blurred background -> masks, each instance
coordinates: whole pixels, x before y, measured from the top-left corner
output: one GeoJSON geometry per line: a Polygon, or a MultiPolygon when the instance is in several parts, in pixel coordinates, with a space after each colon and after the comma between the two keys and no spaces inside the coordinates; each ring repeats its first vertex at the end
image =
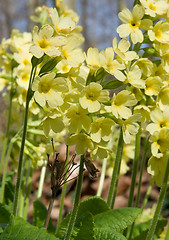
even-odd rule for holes
{"type": "MultiPolygon", "coordinates": [[[[64,0],[65,3],[71,8],[77,12],[80,17],[79,23],[83,28],[83,34],[86,40],[84,46],[83,46],[85,51],[89,47],[96,47],[100,50],[104,49],[112,45],[112,39],[117,36],[116,29],[120,22],[118,18],[118,12],[125,7],[132,8],[134,1],[128,0],[99,0],[95,1],[89,0],[64,0]]],[[[55,0],[0,0],[0,21],[1,25],[0,30],[0,41],[3,37],[8,38],[10,35],[11,30],[15,28],[20,30],[22,32],[28,31],[32,31],[33,27],[35,24],[30,20],[30,16],[35,14],[35,7],[45,5],[49,7],[55,7],[55,0]]]]}

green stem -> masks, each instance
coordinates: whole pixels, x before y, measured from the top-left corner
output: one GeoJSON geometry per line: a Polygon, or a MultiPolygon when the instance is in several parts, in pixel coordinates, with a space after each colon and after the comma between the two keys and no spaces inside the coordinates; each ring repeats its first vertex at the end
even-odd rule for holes
{"type": "MultiPolygon", "coordinates": [[[[61,200],[59,213],[58,222],[57,220],[56,235],[58,231],[61,223],[62,218],[62,214],[64,205],[64,201],[66,192],[66,181],[64,184],[62,189],[61,200]]],[[[67,172],[69,157],[69,147],[67,144],[66,153],[66,158],[65,165],[67,166],[65,170],[65,172],[67,172]]],[[[67,175],[66,173],[64,180],[65,178],[65,182],[66,180],[67,176],[67,175]]]]}
{"type": "Polygon", "coordinates": [[[140,193],[142,181],[142,177],[145,165],[145,163],[148,151],[149,151],[149,139],[148,137],[145,143],[144,149],[144,153],[143,158],[141,162],[140,173],[138,187],[136,199],[136,203],[135,206],[138,207],[140,197],[140,193]]]}
{"type": "MultiPolygon", "coordinates": [[[[138,207],[140,197],[140,193],[142,181],[143,170],[144,170],[146,158],[148,152],[149,146],[149,138],[148,138],[145,143],[144,148],[144,153],[143,158],[141,162],[140,173],[138,187],[136,199],[136,202],[135,207],[138,207]]],[[[131,227],[130,230],[130,231],[129,235],[128,240],[130,240],[132,236],[133,230],[135,223],[136,222],[134,222],[131,227]]]]}
{"type": "Polygon", "coordinates": [[[23,217],[24,202],[25,198],[26,183],[26,179],[27,173],[29,170],[29,160],[26,158],[25,158],[23,166],[24,166],[22,177],[21,186],[19,197],[19,205],[18,216],[23,217]]]}
{"type": "Polygon", "coordinates": [[[168,227],[165,237],[165,240],[168,240],[169,238],[169,224],[168,227]]]}
{"type": "Polygon", "coordinates": [[[27,215],[29,203],[30,194],[32,181],[32,176],[33,170],[31,160],[29,162],[29,169],[27,177],[27,185],[25,197],[25,203],[23,211],[23,217],[26,221],[27,218],[27,215]]]}
{"type": "Polygon", "coordinates": [[[84,155],[82,155],[80,161],[79,173],[77,185],[76,191],[74,204],[73,208],[69,222],[68,227],[66,234],[64,238],[64,240],[70,240],[73,229],[75,222],[77,214],[79,202],[81,193],[81,189],[83,178],[84,159],[84,155]]]}
{"type": "Polygon", "coordinates": [[[41,198],[42,194],[43,187],[44,183],[45,176],[47,163],[47,160],[45,160],[41,170],[41,173],[39,185],[37,196],[37,198],[41,198]]]}
{"type": "Polygon", "coordinates": [[[167,185],[169,173],[169,159],[168,157],[167,167],[166,165],[165,174],[163,180],[158,201],[152,222],[150,226],[150,227],[146,240],[152,240],[154,235],[154,234],[157,224],[161,211],[162,207],[166,192],[167,188],[167,185]]]}
{"type": "MultiPolygon", "coordinates": [[[[26,100],[25,114],[24,119],[24,123],[22,139],[20,153],[18,166],[17,177],[16,185],[15,190],[14,198],[13,211],[13,215],[16,216],[17,216],[18,202],[20,189],[21,187],[21,182],[22,170],[23,160],[24,148],[26,136],[27,128],[28,115],[29,109],[29,103],[32,97],[32,92],[31,88],[32,76],[35,76],[36,69],[35,67],[35,71],[33,74],[34,68],[33,66],[32,69],[30,76],[29,85],[26,100]]],[[[34,80],[34,77],[33,78],[34,80]]]]}
{"type": "Polygon", "coordinates": [[[148,201],[149,196],[153,185],[153,181],[151,179],[150,184],[147,190],[143,203],[141,209],[141,211],[142,213],[148,201]]]}
{"type": "Polygon", "coordinates": [[[119,138],[118,145],[116,153],[116,157],[115,159],[113,172],[110,186],[108,196],[107,203],[110,208],[113,208],[115,198],[116,194],[116,187],[118,183],[119,170],[120,168],[122,155],[123,149],[123,134],[122,129],[121,127],[120,132],[119,138]]]}
{"type": "Polygon", "coordinates": [[[5,186],[5,182],[6,178],[7,170],[9,159],[13,144],[13,143],[12,139],[9,145],[8,151],[7,152],[7,156],[6,156],[4,168],[2,182],[1,192],[0,199],[0,203],[3,203],[4,199],[5,186]]]}
{"type": "Polygon", "coordinates": [[[106,169],[107,162],[107,158],[104,158],[103,161],[102,167],[100,180],[98,189],[97,194],[97,196],[101,196],[102,191],[105,177],[106,169]]]}
{"type": "Polygon", "coordinates": [[[6,151],[9,138],[9,131],[11,122],[12,106],[13,93],[13,89],[11,86],[10,95],[10,100],[9,105],[8,118],[6,132],[4,142],[1,156],[0,165],[0,174],[2,173],[2,169],[4,161],[6,151]]]}
{"type": "Polygon", "coordinates": [[[54,202],[54,201],[55,200],[53,196],[50,200],[49,207],[48,205],[47,215],[45,221],[44,227],[47,229],[48,228],[48,224],[50,219],[51,214],[54,202]]]}
{"type": "Polygon", "coordinates": [[[138,132],[136,136],[135,149],[135,155],[133,163],[132,175],[131,182],[129,197],[128,203],[128,207],[131,207],[133,202],[134,192],[134,190],[136,182],[136,178],[138,166],[139,160],[138,162],[139,158],[140,142],[140,133],[138,132]]]}

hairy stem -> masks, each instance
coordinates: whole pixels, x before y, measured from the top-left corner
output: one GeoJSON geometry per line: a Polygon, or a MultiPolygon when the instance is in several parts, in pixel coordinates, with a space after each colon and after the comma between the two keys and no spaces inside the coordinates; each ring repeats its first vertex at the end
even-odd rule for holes
{"type": "MultiPolygon", "coordinates": [[[[65,182],[62,189],[61,200],[59,212],[59,215],[57,223],[56,232],[57,234],[60,224],[61,224],[62,216],[63,209],[65,196],[66,192],[66,185],[67,173],[64,177],[65,182]]],[[[65,164],[66,168],[65,169],[65,173],[67,172],[69,157],[69,147],[67,144],[66,153],[66,159],[65,164]]]]}
{"type": "Polygon", "coordinates": [[[47,160],[45,160],[42,167],[41,172],[40,180],[38,189],[37,198],[41,198],[42,194],[43,187],[44,183],[45,176],[47,163],[47,160]]]}
{"type": "Polygon", "coordinates": [[[33,172],[32,163],[30,159],[29,164],[29,169],[27,173],[27,178],[26,176],[27,180],[27,184],[25,194],[25,202],[23,212],[23,217],[26,221],[27,217],[27,215],[29,203],[31,188],[32,180],[32,174],[33,172]]]}
{"type": "Polygon", "coordinates": [[[114,163],[114,167],[111,181],[108,195],[107,203],[110,208],[113,208],[116,194],[116,188],[118,184],[119,174],[121,162],[122,155],[123,149],[123,134],[122,129],[121,127],[120,132],[119,139],[116,153],[116,157],[114,163]]]}
{"type": "Polygon", "coordinates": [[[14,198],[13,211],[13,215],[16,216],[17,216],[18,204],[19,194],[21,186],[22,167],[23,163],[23,158],[25,142],[27,129],[27,125],[29,109],[29,103],[32,97],[32,92],[31,87],[32,77],[34,80],[36,69],[36,67],[34,72],[34,67],[32,67],[32,69],[30,76],[29,85],[26,100],[25,114],[24,119],[24,123],[22,139],[20,153],[18,166],[17,177],[16,185],[15,190],[14,198]]]}
{"type": "Polygon", "coordinates": [[[64,240],[70,240],[73,229],[75,222],[77,214],[79,202],[81,193],[81,189],[83,177],[84,160],[84,155],[82,155],[80,160],[80,164],[78,180],[77,185],[76,191],[74,204],[73,208],[69,222],[68,227],[66,234],[64,238],[64,240]]]}
{"type": "Polygon", "coordinates": [[[106,169],[107,162],[107,158],[104,158],[103,161],[102,167],[100,180],[99,185],[97,192],[97,196],[101,196],[102,191],[105,177],[106,169]]]}
{"type": "Polygon", "coordinates": [[[159,197],[155,212],[150,227],[146,240],[153,240],[154,236],[154,232],[155,232],[159,217],[160,216],[162,207],[166,192],[167,188],[168,177],[169,169],[169,157],[168,160],[163,181],[161,188],[159,197]]]}
{"type": "Polygon", "coordinates": [[[134,189],[136,184],[136,179],[138,167],[139,159],[140,142],[140,133],[138,132],[136,136],[135,147],[135,155],[133,163],[132,175],[131,182],[129,197],[128,203],[128,207],[131,207],[133,202],[134,193],[134,189]]]}

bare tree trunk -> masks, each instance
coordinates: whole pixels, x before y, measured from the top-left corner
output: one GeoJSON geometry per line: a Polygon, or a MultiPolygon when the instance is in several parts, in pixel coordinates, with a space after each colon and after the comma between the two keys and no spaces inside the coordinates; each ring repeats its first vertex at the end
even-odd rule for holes
{"type": "Polygon", "coordinates": [[[5,25],[5,29],[7,37],[9,37],[12,29],[11,21],[12,17],[12,12],[11,10],[12,8],[8,6],[12,6],[12,4],[10,0],[5,0],[7,1],[2,1],[2,12],[4,13],[5,25]]]}

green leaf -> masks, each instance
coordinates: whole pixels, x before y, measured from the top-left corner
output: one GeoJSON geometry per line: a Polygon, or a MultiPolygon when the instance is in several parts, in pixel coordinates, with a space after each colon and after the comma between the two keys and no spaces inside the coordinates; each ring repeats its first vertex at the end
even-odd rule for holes
{"type": "MultiPolygon", "coordinates": [[[[107,203],[101,198],[96,196],[85,199],[84,201],[80,202],[76,219],[76,221],[74,229],[74,236],[76,233],[78,228],[80,228],[80,225],[82,220],[85,216],[86,211],[87,212],[89,212],[93,215],[95,215],[97,214],[108,210],[109,209],[107,203]]],[[[63,220],[59,228],[57,235],[57,237],[60,237],[64,235],[67,229],[68,224],[71,213],[70,211],[70,213],[66,215],[66,216],[63,220]]]]}
{"type": "Polygon", "coordinates": [[[77,217],[77,219],[81,217],[80,216],[84,213],[88,211],[89,212],[93,215],[94,215],[107,211],[109,209],[107,204],[101,197],[93,196],[95,197],[90,197],[81,202],[80,203],[78,210],[77,217]]]}
{"type": "Polygon", "coordinates": [[[0,203],[0,232],[1,234],[9,222],[10,216],[11,214],[10,207],[6,205],[0,203]]]}
{"type": "Polygon", "coordinates": [[[108,74],[104,69],[103,67],[100,67],[95,73],[94,75],[95,81],[99,81],[103,79],[107,74],[108,76],[108,74]]]}
{"type": "MultiPolygon", "coordinates": [[[[38,199],[33,202],[33,224],[38,227],[43,227],[44,225],[47,213],[47,210],[43,203],[39,200],[38,199]]],[[[51,218],[49,221],[48,228],[48,232],[53,232],[54,234],[55,230],[55,229],[53,225],[52,224],[51,218]]]]}
{"type": "Polygon", "coordinates": [[[94,226],[94,222],[93,215],[91,213],[87,212],[86,212],[80,224],[80,229],[77,234],[75,238],[73,239],[76,240],[94,240],[95,238],[94,226]]]}
{"type": "MultiPolygon", "coordinates": [[[[61,238],[64,236],[67,230],[68,225],[71,214],[71,213],[70,211],[62,221],[58,231],[57,232],[56,237],[61,238]]],[[[73,229],[72,236],[76,236],[76,235],[78,231],[78,230],[75,226],[73,229]]]]}
{"type": "Polygon", "coordinates": [[[10,216],[11,215],[10,210],[8,206],[0,203],[0,224],[5,224],[9,222],[10,216]]]}
{"type": "Polygon", "coordinates": [[[32,66],[35,67],[40,64],[43,60],[43,57],[45,56],[40,57],[42,58],[36,58],[34,55],[31,60],[32,66]]]}
{"type": "Polygon", "coordinates": [[[102,84],[103,89],[114,89],[118,88],[124,84],[124,83],[115,79],[116,80],[105,80],[102,84]]]}
{"type": "MultiPolygon", "coordinates": [[[[13,203],[14,194],[15,186],[13,183],[13,178],[14,172],[11,172],[7,173],[7,175],[5,181],[5,185],[4,200],[4,204],[9,205],[11,203],[13,203]]],[[[1,184],[0,186],[0,193],[1,191],[1,184]]]]}
{"type": "Polygon", "coordinates": [[[96,215],[95,217],[94,215],[95,226],[98,228],[108,228],[112,230],[113,231],[120,232],[122,231],[132,224],[141,211],[140,209],[136,208],[120,208],[122,209],[118,209],[112,210],[112,209],[96,215]]]}
{"type": "Polygon", "coordinates": [[[39,74],[40,75],[43,73],[51,71],[56,65],[59,61],[60,59],[60,57],[53,57],[55,58],[51,58],[44,63],[41,68],[39,74]]]}
{"type": "Polygon", "coordinates": [[[53,235],[48,233],[47,233],[45,228],[40,228],[33,226],[27,222],[22,218],[18,217],[15,220],[12,216],[10,223],[0,237],[1,240],[24,240],[60,240],[53,235]]]}
{"type": "Polygon", "coordinates": [[[96,228],[95,231],[95,235],[97,240],[127,240],[126,237],[124,237],[121,233],[115,232],[114,232],[111,230],[107,228],[96,228]]]}
{"type": "MultiPolygon", "coordinates": [[[[147,234],[150,227],[151,221],[152,221],[151,219],[149,220],[135,225],[133,230],[132,239],[133,240],[139,240],[146,239],[147,234]]],[[[156,227],[155,234],[158,237],[164,229],[164,227],[165,227],[167,223],[167,219],[161,218],[160,218],[156,227]]]]}

